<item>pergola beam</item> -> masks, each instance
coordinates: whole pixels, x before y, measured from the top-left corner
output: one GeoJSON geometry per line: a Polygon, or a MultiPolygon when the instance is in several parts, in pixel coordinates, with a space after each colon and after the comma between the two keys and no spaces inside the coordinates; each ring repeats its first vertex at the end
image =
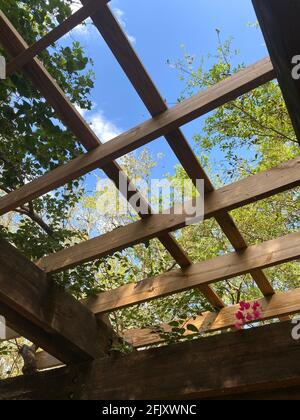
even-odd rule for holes
{"type": "Polygon", "coordinates": [[[73,363],[104,356],[109,349],[112,333],[106,324],[96,319],[95,315],[83,305],[49,279],[45,273],[28,260],[18,251],[0,237],[0,311],[21,335],[31,340],[65,363],[73,363]]]}
{"type": "Polygon", "coordinates": [[[300,145],[300,70],[299,66],[300,62],[299,18],[300,14],[300,3],[296,0],[271,0],[267,1],[263,0],[252,0],[271,58],[279,82],[295,131],[297,137],[300,145]],[[293,75],[293,69],[295,69],[295,75],[293,75]]]}
{"type": "MultiPolygon", "coordinates": [[[[96,13],[93,17],[93,22],[103,37],[137,93],[152,116],[152,118],[164,112],[168,109],[166,102],[161,95],[147,72],[124,31],[108,6],[106,6],[101,13],[96,13]]],[[[214,187],[180,128],[165,134],[165,138],[189,177],[196,184],[196,179],[204,179],[204,185],[206,193],[214,191],[214,187]]],[[[216,220],[227,238],[235,250],[238,251],[247,248],[248,244],[230,214],[224,212],[216,216],[216,220]]],[[[264,295],[267,296],[274,294],[275,292],[263,271],[258,270],[250,273],[252,277],[264,295]]],[[[269,71],[262,75],[260,82],[262,84],[270,81],[275,78],[275,73],[270,65],[269,71]]],[[[81,0],[82,4],[86,4],[87,0],[81,0]]]]}
{"type": "Polygon", "coordinates": [[[95,313],[102,313],[116,310],[134,305],[139,304],[194,288],[201,285],[206,285],[230,279],[250,272],[251,270],[267,268],[296,260],[300,258],[300,233],[294,233],[292,234],[257,245],[249,247],[244,251],[227,254],[213,259],[195,264],[184,270],[175,270],[153,278],[149,278],[137,283],[127,284],[116,289],[107,291],[100,294],[96,297],[90,298],[86,303],[90,310],[95,313]]]}
{"type": "MultiPolygon", "coordinates": [[[[170,209],[163,214],[152,215],[146,219],[135,222],[103,235],[81,243],[45,257],[38,262],[39,266],[48,273],[59,272],[83,263],[107,256],[147,240],[154,238],[162,232],[170,232],[185,227],[188,220],[197,215],[193,213],[194,205],[193,200],[183,205],[177,205],[175,209],[170,209]]],[[[205,196],[204,205],[204,218],[210,218],[224,211],[229,211],[294,187],[300,184],[300,158],[296,158],[280,167],[254,175],[210,193],[205,196]]]]}
{"type": "Polygon", "coordinates": [[[31,61],[43,51],[56,42],[62,37],[99,10],[101,13],[101,8],[111,0],[88,0],[86,4],[63,22],[31,46],[14,58],[7,64],[6,73],[7,77],[8,77],[20,69],[31,61]]]}
{"type": "MultiPolygon", "coordinates": [[[[25,73],[53,108],[60,119],[73,133],[78,140],[88,151],[98,147],[102,144],[99,139],[88,124],[72,104],[58,85],[39,61],[36,58],[23,69],[25,73]]],[[[24,40],[4,14],[0,9],[0,41],[8,52],[8,53],[14,57],[27,50],[28,46],[24,40]]],[[[158,238],[178,264],[182,267],[190,266],[191,262],[189,258],[172,236],[165,234],[158,238]]],[[[117,162],[113,162],[102,168],[109,178],[113,180],[119,189],[119,178],[122,177],[124,181],[129,184],[130,181],[117,162]]],[[[221,300],[216,297],[210,303],[215,304],[223,305],[221,300]]],[[[137,190],[133,190],[132,194],[139,194],[137,190]]],[[[141,202],[144,202],[144,197],[140,195],[141,202]]],[[[207,296],[208,300],[213,293],[207,296]]]]}
{"type": "MultiPolygon", "coordinates": [[[[272,296],[256,300],[261,305],[262,311],[262,317],[258,322],[269,320],[281,317],[286,317],[300,313],[300,288],[284,292],[278,292],[272,296]]],[[[189,319],[184,323],[183,327],[192,324],[196,326],[201,333],[206,333],[226,330],[234,327],[237,321],[236,314],[239,310],[240,304],[224,308],[219,312],[206,312],[194,318],[189,319]]],[[[148,328],[138,329],[133,329],[125,330],[123,334],[124,339],[134,347],[139,348],[162,343],[162,337],[155,328],[148,328]]],[[[160,325],[162,331],[169,332],[173,329],[167,324],[160,325]]],[[[195,333],[190,331],[186,330],[185,336],[195,333]]],[[[40,363],[41,368],[47,368],[47,364],[40,363]]],[[[57,363],[56,366],[62,365],[57,363]]],[[[46,362],[46,357],[43,361],[46,362]]],[[[48,360],[50,361],[50,355],[48,360]]]]}
{"type": "Polygon", "coordinates": [[[285,388],[300,387],[300,347],[298,342],[291,337],[292,324],[288,322],[234,333],[225,334],[171,346],[140,352],[135,352],[125,357],[101,360],[77,366],[59,369],[52,372],[44,372],[31,377],[21,377],[0,382],[0,400],[67,400],[65,399],[106,401],[115,400],[178,400],[234,397],[238,395],[256,392],[263,394],[285,392],[285,388]]]}
{"type": "MultiPolygon", "coordinates": [[[[31,79],[53,107],[66,126],[72,130],[74,134],[88,150],[95,148],[101,144],[99,140],[88,125],[66,97],[62,91],[39,62],[35,59],[31,64],[25,68],[26,73],[31,79]]],[[[24,52],[28,47],[22,38],[13,27],[2,12],[0,12],[0,37],[1,41],[13,56],[24,52]]],[[[191,265],[191,261],[184,251],[173,237],[169,234],[160,234],[158,238],[178,264],[183,268],[191,265]]],[[[222,219],[218,215],[218,221],[222,220],[221,223],[225,233],[236,250],[244,249],[247,245],[244,239],[240,233],[229,215],[223,215],[222,219]]],[[[273,78],[274,74],[272,67],[268,59],[266,59],[266,66],[262,72],[254,74],[254,79],[245,84],[237,94],[239,95],[256,87],[273,78]]],[[[102,169],[115,183],[119,189],[119,178],[120,174],[129,185],[130,182],[117,163],[113,162],[102,169]]],[[[264,294],[271,294],[274,292],[263,272],[253,272],[252,275],[255,280],[264,294]]],[[[223,307],[224,304],[214,291],[210,288],[206,288],[201,290],[213,307],[223,307]]],[[[196,165],[196,160],[192,153],[188,153],[188,160],[193,167],[202,169],[199,174],[206,180],[206,190],[212,190],[212,186],[200,165],[196,165]]],[[[183,138],[177,130],[177,135],[172,138],[172,142],[179,140],[183,138]]],[[[102,19],[101,14],[97,14],[97,19],[102,19]]],[[[140,194],[140,202],[144,202],[143,198],[140,194]]],[[[132,194],[139,193],[135,189],[132,194]]],[[[110,11],[107,7],[103,9],[110,11]]],[[[178,147],[177,152],[181,149],[178,147]]]]}
{"type": "MultiPolygon", "coordinates": [[[[268,298],[259,299],[258,301],[262,309],[262,316],[259,322],[268,320],[280,317],[284,317],[300,313],[300,288],[285,292],[279,292],[268,298]]],[[[225,330],[234,327],[237,321],[236,314],[239,310],[240,305],[235,305],[224,308],[219,312],[207,312],[187,320],[182,326],[185,328],[189,324],[196,326],[201,334],[225,330]]],[[[157,328],[145,328],[141,329],[133,329],[125,330],[122,335],[124,339],[135,348],[140,348],[160,344],[164,341],[161,334],[157,330],[157,328]]],[[[62,366],[61,362],[52,356],[44,352],[37,353],[37,364],[39,370],[62,366]]],[[[166,333],[171,332],[172,328],[169,324],[161,324],[160,329],[166,333]]],[[[186,332],[183,338],[194,333],[186,329],[186,332]]]]}
{"type": "Polygon", "coordinates": [[[11,193],[0,199],[0,214],[3,214],[20,206],[91,171],[97,168],[104,168],[114,160],[121,157],[126,154],[167,133],[173,128],[183,124],[192,120],[197,116],[203,115],[213,109],[220,104],[224,104],[227,100],[229,95],[235,96],[242,86],[246,86],[248,82],[253,80],[257,74],[265,71],[264,69],[269,68],[270,64],[268,60],[264,60],[246,69],[208,89],[207,91],[200,93],[158,116],[145,122],[123,134],[117,137],[113,140],[77,158],[66,164],[59,167],[34,181],[11,193]]]}

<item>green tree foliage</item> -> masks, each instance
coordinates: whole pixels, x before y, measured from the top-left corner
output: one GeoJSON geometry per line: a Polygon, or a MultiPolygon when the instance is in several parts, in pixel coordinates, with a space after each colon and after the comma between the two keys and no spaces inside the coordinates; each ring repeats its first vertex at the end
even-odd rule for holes
{"type": "MultiPolygon", "coordinates": [[[[202,163],[218,187],[279,165],[299,155],[299,146],[278,84],[274,81],[264,85],[216,110],[201,121],[201,128],[194,138],[202,163]],[[213,157],[218,154],[218,163],[213,157]]],[[[299,229],[300,220],[299,215],[300,201],[299,188],[245,207],[232,212],[233,218],[249,244],[252,245],[288,234],[299,229]]],[[[245,67],[243,64],[234,65],[238,60],[238,51],[233,51],[231,39],[222,44],[219,31],[217,31],[219,43],[217,54],[200,60],[200,65],[196,65],[196,58],[185,52],[184,59],[174,64],[185,84],[185,90],[179,100],[203,90],[228,77],[245,67]]],[[[231,246],[214,221],[207,221],[203,224],[182,230],[182,243],[195,261],[214,257],[233,250],[231,246]]],[[[249,275],[218,285],[217,289],[228,303],[237,303],[241,298],[250,299],[257,297],[257,289],[249,275]]],[[[299,286],[300,270],[298,263],[290,263],[266,271],[271,282],[276,290],[284,290],[299,286]]],[[[178,167],[176,176],[181,178],[186,176],[182,168],[178,167]]]]}

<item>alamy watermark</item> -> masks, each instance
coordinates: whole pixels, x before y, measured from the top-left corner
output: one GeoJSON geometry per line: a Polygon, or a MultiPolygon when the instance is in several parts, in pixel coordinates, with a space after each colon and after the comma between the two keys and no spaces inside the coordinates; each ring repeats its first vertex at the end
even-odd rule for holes
{"type": "Polygon", "coordinates": [[[6,61],[4,57],[0,55],[0,79],[4,80],[6,77],[6,61]]]}
{"type": "Polygon", "coordinates": [[[300,315],[296,316],[295,316],[292,321],[293,326],[292,331],[292,338],[297,341],[300,340],[300,315]]]}
{"type": "Polygon", "coordinates": [[[300,78],[300,55],[295,55],[294,57],[293,55],[292,62],[293,67],[292,70],[292,78],[295,80],[299,80],[300,78]]]}
{"type": "Polygon", "coordinates": [[[119,177],[118,188],[114,188],[114,184],[109,179],[99,179],[97,186],[97,191],[96,208],[101,215],[115,217],[127,215],[131,213],[133,208],[140,214],[145,215],[149,215],[152,209],[156,213],[164,215],[183,215],[186,225],[189,225],[201,222],[204,218],[204,180],[197,180],[195,187],[190,180],[176,180],[176,184],[166,179],[153,179],[145,180],[140,178],[134,179],[134,183],[127,184],[127,178],[121,173],[119,177]]]}
{"type": "Polygon", "coordinates": [[[2,316],[0,316],[0,340],[5,340],[6,338],[6,322],[4,317],[2,316]]]}

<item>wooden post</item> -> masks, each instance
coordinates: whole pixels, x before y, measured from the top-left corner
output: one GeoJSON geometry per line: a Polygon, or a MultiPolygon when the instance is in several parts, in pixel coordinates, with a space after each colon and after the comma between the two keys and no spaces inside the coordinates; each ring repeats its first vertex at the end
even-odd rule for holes
{"type": "Polygon", "coordinates": [[[0,314],[5,316],[14,327],[18,333],[27,338],[67,364],[101,357],[108,353],[113,335],[112,331],[107,324],[98,320],[92,312],[57,285],[41,270],[28,260],[18,251],[4,240],[0,238],[0,314]]]}
{"type": "Polygon", "coordinates": [[[299,31],[300,9],[300,2],[297,0],[252,0],[271,58],[291,119],[299,142],[300,144],[300,42],[299,31]]]}

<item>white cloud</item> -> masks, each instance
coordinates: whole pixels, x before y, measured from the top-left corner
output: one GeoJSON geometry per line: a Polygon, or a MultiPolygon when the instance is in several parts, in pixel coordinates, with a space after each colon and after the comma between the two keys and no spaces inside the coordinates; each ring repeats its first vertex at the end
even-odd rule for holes
{"type": "MultiPolygon", "coordinates": [[[[136,38],[127,32],[126,28],[127,26],[125,15],[124,11],[117,7],[112,7],[112,11],[125,33],[131,44],[136,44],[136,38]]],[[[78,25],[73,31],[79,35],[85,37],[90,37],[94,28],[91,24],[93,24],[92,23],[91,19],[86,20],[87,25],[78,25]]],[[[80,0],[74,0],[71,5],[72,12],[74,13],[82,7],[80,0]]]]}
{"type": "Polygon", "coordinates": [[[113,139],[118,136],[121,132],[112,122],[107,119],[106,118],[102,112],[97,112],[91,116],[90,123],[92,128],[103,143],[107,142],[113,139]]]}
{"type": "MultiPolygon", "coordinates": [[[[89,17],[85,22],[85,24],[80,24],[78,25],[69,33],[65,36],[69,36],[71,32],[72,33],[84,37],[90,37],[94,28],[92,25],[92,21],[89,17]]],[[[73,14],[77,11],[83,6],[80,0],[73,0],[70,6],[73,14]]]]}
{"type": "Polygon", "coordinates": [[[70,5],[72,12],[73,13],[74,13],[79,10],[82,6],[81,2],[79,1],[81,0],[73,0],[71,4],[70,5]]]}
{"type": "Polygon", "coordinates": [[[82,115],[89,124],[101,141],[102,143],[106,143],[121,134],[122,130],[117,127],[113,122],[106,118],[102,110],[97,110],[97,106],[95,103],[91,111],[84,110],[76,106],[77,111],[82,115]]]}
{"type": "Polygon", "coordinates": [[[136,42],[136,38],[128,33],[126,29],[127,25],[125,18],[125,14],[124,11],[119,8],[115,7],[113,7],[112,10],[116,18],[123,29],[127,37],[132,44],[135,44],[136,42]]]}

